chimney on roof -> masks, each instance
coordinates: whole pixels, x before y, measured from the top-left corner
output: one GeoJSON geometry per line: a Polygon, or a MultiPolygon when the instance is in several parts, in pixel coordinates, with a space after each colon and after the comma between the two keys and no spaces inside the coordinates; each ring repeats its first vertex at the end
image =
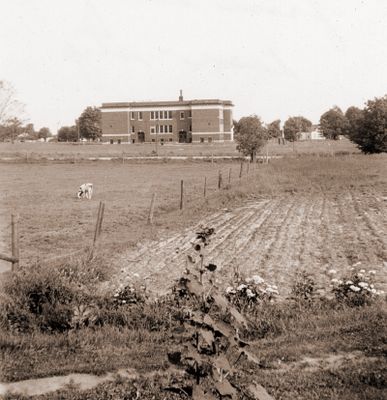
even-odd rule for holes
{"type": "Polygon", "coordinates": [[[183,101],[183,97],[182,90],[180,90],[179,101],[183,101]]]}

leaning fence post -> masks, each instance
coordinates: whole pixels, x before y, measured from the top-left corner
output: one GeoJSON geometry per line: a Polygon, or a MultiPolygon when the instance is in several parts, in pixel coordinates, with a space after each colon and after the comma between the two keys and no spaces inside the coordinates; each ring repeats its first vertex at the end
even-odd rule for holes
{"type": "Polygon", "coordinates": [[[104,215],[104,211],[105,205],[106,204],[102,203],[101,210],[99,218],[99,222],[98,227],[97,237],[99,237],[101,234],[102,227],[102,223],[104,215]]]}
{"type": "Polygon", "coordinates": [[[99,234],[102,222],[103,221],[100,222],[103,211],[102,212],[103,207],[102,203],[100,200],[98,211],[97,220],[96,222],[94,234],[92,246],[90,251],[89,258],[90,260],[93,256],[94,248],[99,234]]]}
{"type": "Polygon", "coordinates": [[[229,168],[228,180],[228,184],[232,183],[231,182],[231,168],[229,168]]]}
{"type": "Polygon", "coordinates": [[[205,176],[204,181],[204,189],[203,194],[205,198],[206,196],[206,189],[207,183],[207,179],[205,176]]]}
{"type": "Polygon", "coordinates": [[[12,271],[13,271],[19,267],[19,244],[18,223],[18,216],[13,214],[11,216],[12,236],[12,257],[16,260],[12,261],[12,271]]]}
{"type": "Polygon", "coordinates": [[[183,208],[183,198],[184,186],[184,182],[185,181],[181,180],[181,184],[180,199],[180,210],[184,209],[183,208]]]}
{"type": "Polygon", "coordinates": [[[149,213],[148,218],[148,224],[153,224],[153,219],[154,207],[156,195],[156,193],[153,193],[151,201],[149,213]]]}

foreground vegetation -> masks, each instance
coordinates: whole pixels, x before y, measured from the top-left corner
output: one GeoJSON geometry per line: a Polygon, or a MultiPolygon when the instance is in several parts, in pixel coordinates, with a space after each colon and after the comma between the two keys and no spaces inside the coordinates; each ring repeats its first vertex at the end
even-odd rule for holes
{"type": "MultiPolygon", "coordinates": [[[[236,179],[220,190],[212,189],[205,200],[198,194],[188,198],[183,213],[170,203],[176,192],[167,197],[173,177],[159,185],[160,202],[155,211],[156,226],[142,226],[149,206],[141,204],[150,192],[148,187],[136,198],[128,198],[136,171],[151,171],[151,167],[144,165],[125,166],[110,164],[111,177],[98,195],[103,201],[112,201],[104,219],[106,233],[94,259],[87,261],[86,251],[72,257],[49,262],[28,255],[55,248],[66,239],[71,249],[86,232],[79,222],[85,223],[92,213],[82,216],[92,202],[59,204],[54,200],[74,185],[78,177],[66,185],[66,179],[78,170],[67,165],[62,187],[57,193],[45,193],[44,186],[46,175],[58,176],[56,166],[50,172],[40,166],[40,176],[29,166],[35,177],[36,197],[32,200],[26,189],[30,178],[28,169],[18,165],[17,184],[7,194],[7,202],[17,204],[20,210],[28,210],[26,204],[32,204],[26,223],[29,227],[22,228],[23,253],[26,261],[19,271],[2,279],[0,314],[1,381],[9,382],[78,372],[102,375],[122,369],[134,370],[136,375],[132,380],[119,377],[113,382],[107,382],[85,392],[73,387],[37,397],[41,399],[136,399],[166,399],[183,398],[162,390],[180,379],[182,368],[170,365],[168,353],[177,351],[192,339],[182,329],[190,320],[189,310],[201,309],[200,301],[177,298],[176,291],[155,301],[144,288],[140,280],[119,288],[109,285],[115,272],[111,264],[111,252],[119,250],[116,240],[121,235],[122,248],[143,238],[165,234],[167,228],[177,230],[197,221],[198,217],[219,209],[239,205],[245,199],[269,198],[273,200],[281,194],[296,199],[310,195],[341,199],[346,190],[357,194],[366,193],[381,199],[386,187],[386,165],[384,156],[350,156],[338,157],[306,157],[278,160],[252,167],[242,180],[236,179]],[[137,216],[123,224],[122,204],[130,202],[137,216]],[[38,218],[43,218],[42,233],[49,226],[50,233],[41,244],[38,218]],[[64,226],[61,217],[71,228],[65,236],[54,230],[64,226]],[[47,204],[40,208],[36,199],[47,196],[47,204]],[[54,225],[47,225],[53,217],[57,218],[54,225]],[[130,224],[130,237],[125,232],[130,224]],[[120,189],[113,191],[118,182],[120,189]]],[[[248,320],[249,325],[237,331],[241,342],[248,342],[251,359],[241,359],[229,378],[233,386],[241,389],[237,398],[251,399],[242,389],[248,387],[253,381],[261,385],[276,399],[383,399],[386,388],[386,299],[380,291],[380,275],[374,273],[364,260],[359,266],[354,252],[347,256],[353,265],[352,276],[345,275],[332,264],[331,280],[322,295],[315,283],[319,265],[311,265],[305,273],[289,275],[290,293],[282,297],[283,288],[244,274],[242,261],[228,288],[219,286],[218,292],[248,320]]],[[[211,169],[215,184],[219,165],[197,164],[179,164],[180,170],[198,172],[198,184],[204,171],[211,169]]],[[[106,167],[82,165],[83,170],[97,178],[106,175],[106,167]]],[[[228,313],[211,310],[211,317],[235,327],[228,313]]],[[[174,165],[157,164],[158,173],[172,171],[174,165]]],[[[375,256],[379,261],[385,256],[381,245],[370,249],[381,251],[375,256]]],[[[377,212],[383,204],[382,200],[371,204],[377,212]]],[[[23,395],[9,394],[7,399],[24,399],[23,395]]],[[[235,178],[240,165],[232,165],[235,178]]],[[[231,352],[226,355],[235,361],[235,353],[231,352]]],[[[208,384],[209,377],[204,377],[204,388],[208,384]]],[[[364,242],[360,231],[355,234],[364,242]]],[[[182,267],[171,263],[170,268],[182,267]]],[[[351,244],[357,243],[351,235],[351,244]]]]}
{"type": "MultiPolygon", "coordinates": [[[[102,292],[95,294],[94,287],[108,277],[99,260],[95,263],[64,266],[54,273],[47,268],[19,272],[6,282],[1,303],[1,335],[2,363],[1,380],[12,381],[78,372],[99,374],[124,368],[135,370],[138,375],[135,379],[118,378],[114,383],[107,382],[85,392],[79,392],[75,387],[37,397],[41,399],[105,399],[136,398],[136,392],[144,399],[185,398],[163,391],[172,381],[181,382],[178,371],[171,368],[167,355],[190,343],[190,334],[185,333],[183,328],[192,316],[192,312],[207,312],[219,323],[237,325],[243,322],[235,313],[207,311],[196,288],[190,287],[189,295],[181,297],[181,284],[172,294],[157,300],[146,300],[146,294],[141,287],[129,286],[115,292],[102,292]]],[[[314,290],[313,276],[304,274],[294,279],[292,295],[285,301],[276,301],[276,290],[257,276],[250,278],[235,276],[235,285],[224,292],[230,304],[247,317],[248,324],[239,331],[239,340],[249,344],[249,357],[239,362],[230,375],[230,381],[236,388],[256,382],[278,399],[382,399],[385,388],[387,310],[384,296],[376,295],[371,290],[347,291],[348,287],[332,285],[331,297],[321,297],[314,290]]],[[[228,349],[228,358],[235,361],[238,355],[228,349]]],[[[235,398],[246,399],[254,398],[242,392],[235,398]]],[[[24,399],[22,395],[8,395],[7,399],[24,399]]],[[[212,289],[209,299],[214,298],[216,290],[212,289]]],[[[361,284],[352,277],[354,283],[361,289],[361,284]]],[[[211,284],[212,278],[208,278],[206,285],[211,284]]],[[[207,377],[203,383],[206,388],[207,377]]]]}

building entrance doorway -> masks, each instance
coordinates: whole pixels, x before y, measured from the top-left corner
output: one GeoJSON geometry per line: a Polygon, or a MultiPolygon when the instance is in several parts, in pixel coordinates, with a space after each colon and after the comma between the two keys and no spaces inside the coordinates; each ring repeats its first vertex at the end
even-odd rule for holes
{"type": "Polygon", "coordinates": [[[145,136],[144,132],[138,132],[138,142],[141,143],[145,142],[145,136]]]}
{"type": "Polygon", "coordinates": [[[185,131],[180,131],[179,134],[179,143],[185,143],[189,142],[187,140],[187,132],[185,131]]]}

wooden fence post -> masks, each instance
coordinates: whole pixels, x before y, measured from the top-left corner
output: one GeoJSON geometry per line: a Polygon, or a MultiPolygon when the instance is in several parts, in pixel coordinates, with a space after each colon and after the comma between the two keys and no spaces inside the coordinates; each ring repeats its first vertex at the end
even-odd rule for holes
{"type": "Polygon", "coordinates": [[[219,169],[218,180],[218,189],[221,189],[222,187],[222,174],[220,170],[219,169]]]}
{"type": "Polygon", "coordinates": [[[101,210],[99,218],[98,230],[97,234],[97,238],[101,235],[102,227],[102,223],[104,215],[104,211],[105,205],[106,204],[102,203],[101,210]]]}
{"type": "Polygon", "coordinates": [[[14,259],[14,261],[12,261],[12,271],[13,271],[19,267],[19,243],[18,222],[18,216],[13,214],[11,216],[12,236],[12,256],[14,259]]]}
{"type": "Polygon", "coordinates": [[[104,207],[102,202],[100,200],[98,211],[97,220],[96,222],[94,234],[93,241],[89,256],[89,261],[93,256],[93,254],[95,246],[98,236],[99,236],[102,223],[102,219],[103,211],[104,207]]]}
{"type": "Polygon", "coordinates": [[[183,208],[183,198],[184,186],[184,182],[185,181],[181,180],[181,184],[180,199],[180,210],[184,209],[183,208]]]}
{"type": "Polygon", "coordinates": [[[242,177],[243,167],[243,161],[242,161],[240,166],[239,179],[243,178],[242,177]]]}
{"type": "Polygon", "coordinates": [[[153,224],[153,220],[154,206],[155,203],[156,193],[153,193],[150,208],[148,218],[148,224],[153,224]]]}
{"type": "Polygon", "coordinates": [[[205,176],[204,181],[204,191],[203,192],[205,198],[206,196],[206,192],[207,180],[205,176]]]}
{"type": "Polygon", "coordinates": [[[228,180],[228,184],[232,183],[231,182],[231,168],[229,168],[228,180]]]}

